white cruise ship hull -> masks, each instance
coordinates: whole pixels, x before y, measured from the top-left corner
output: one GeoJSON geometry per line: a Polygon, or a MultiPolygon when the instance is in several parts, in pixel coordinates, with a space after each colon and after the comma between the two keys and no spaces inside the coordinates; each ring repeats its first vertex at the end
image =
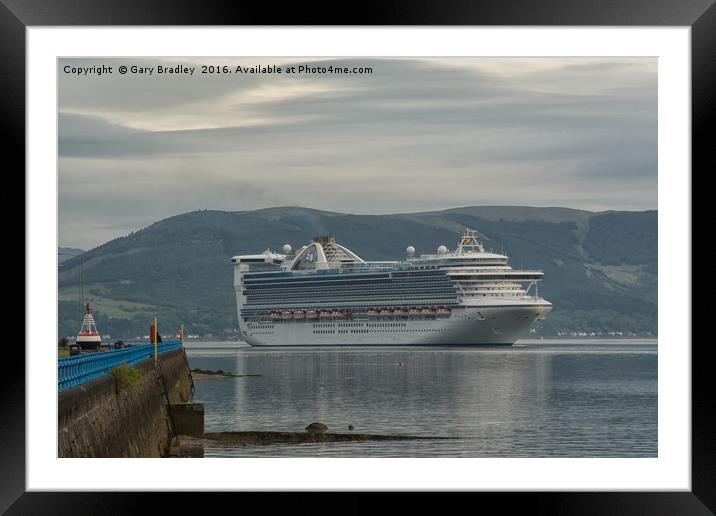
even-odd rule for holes
{"type": "Polygon", "coordinates": [[[449,317],[422,318],[418,317],[365,318],[348,320],[294,320],[270,322],[247,321],[242,323],[242,339],[252,346],[387,346],[405,345],[422,346],[498,345],[510,345],[527,334],[535,320],[543,318],[551,309],[551,304],[541,300],[533,303],[515,302],[492,306],[486,305],[464,306],[453,308],[449,317]]]}

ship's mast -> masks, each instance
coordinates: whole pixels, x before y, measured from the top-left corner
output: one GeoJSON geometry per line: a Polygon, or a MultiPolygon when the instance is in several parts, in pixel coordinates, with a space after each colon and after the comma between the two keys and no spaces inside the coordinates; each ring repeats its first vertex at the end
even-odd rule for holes
{"type": "Polygon", "coordinates": [[[79,300],[79,318],[82,319],[85,307],[84,296],[84,259],[85,258],[81,257],[81,261],[80,268],[78,276],[79,278],[78,292],[79,300]]]}
{"type": "Polygon", "coordinates": [[[477,238],[477,231],[472,229],[466,228],[458,243],[456,254],[463,254],[469,252],[484,252],[484,248],[477,238]]]}

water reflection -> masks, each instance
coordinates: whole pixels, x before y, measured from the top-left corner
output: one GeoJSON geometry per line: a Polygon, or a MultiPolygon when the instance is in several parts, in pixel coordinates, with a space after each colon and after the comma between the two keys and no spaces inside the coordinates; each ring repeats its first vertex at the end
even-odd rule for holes
{"type": "Polygon", "coordinates": [[[205,402],[206,431],[302,431],[310,421],[323,421],[333,432],[347,432],[351,423],[357,432],[460,437],[449,441],[292,445],[210,450],[205,455],[248,456],[544,456],[656,456],[656,345],[533,346],[505,348],[452,348],[299,349],[229,348],[218,345],[188,348],[190,366],[262,376],[196,381],[195,401],[205,402]]]}

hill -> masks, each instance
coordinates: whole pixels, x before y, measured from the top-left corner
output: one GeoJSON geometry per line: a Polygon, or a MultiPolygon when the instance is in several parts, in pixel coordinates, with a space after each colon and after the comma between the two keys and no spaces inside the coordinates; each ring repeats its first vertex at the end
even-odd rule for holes
{"type": "Polygon", "coordinates": [[[506,252],[513,267],[543,268],[546,275],[539,292],[556,306],[538,330],[544,336],[573,331],[657,333],[657,212],[594,212],[561,208],[488,206],[458,208],[432,212],[383,215],[354,215],[291,207],[232,212],[203,210],[174,216],[112,241],[65,261],[59,275],[59,335],[73,335],[79,327],[77,293],[79,265],[84,260],[86,298],[94,302],[99,330],[118,338],[147,334],[149,318],[158,315],[161,329],[173,332],[182,321],[190,333],[227,337],[237,326],[230,260],[232,255],[260,252],[268,248],[278,250],[286,242],[296,248],[318,234],[331,234],[366,260],[402,259],[407,245],[414,245],[419,252],[431,252],[441,243],[453,248],[464,227],[478,229],[486,248],[506,252]]]}
{"type": "Polygon", "coordinates": [[[58,263],[60,264],[69,259],[77,256],[85,252],[84,250],[80,249],[65,247],[58,247],[58,263]]]}

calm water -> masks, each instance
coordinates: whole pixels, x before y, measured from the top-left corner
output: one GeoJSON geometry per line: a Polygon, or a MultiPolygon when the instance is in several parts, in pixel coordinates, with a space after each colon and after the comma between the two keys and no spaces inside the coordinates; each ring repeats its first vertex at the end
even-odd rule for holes
{"type": "Polygon", "coordinates": [[[197,380],[194,401],[205,403],[205,431],[302,431],[309,422],[322,421],[334,432],[347,432],[351,423],[355,432],[457,437],[446,441],[365,442],[259,446],[207,449],[204,456],[411,457],[657,457],[657,345],[655,341],[561,341],[557,343],[530,343],[507,348],[291,348],[273,349],[245,347],[238,343],[188,343],[187,352],[191,367],[263,376],[220,379],[197,380]]]}

